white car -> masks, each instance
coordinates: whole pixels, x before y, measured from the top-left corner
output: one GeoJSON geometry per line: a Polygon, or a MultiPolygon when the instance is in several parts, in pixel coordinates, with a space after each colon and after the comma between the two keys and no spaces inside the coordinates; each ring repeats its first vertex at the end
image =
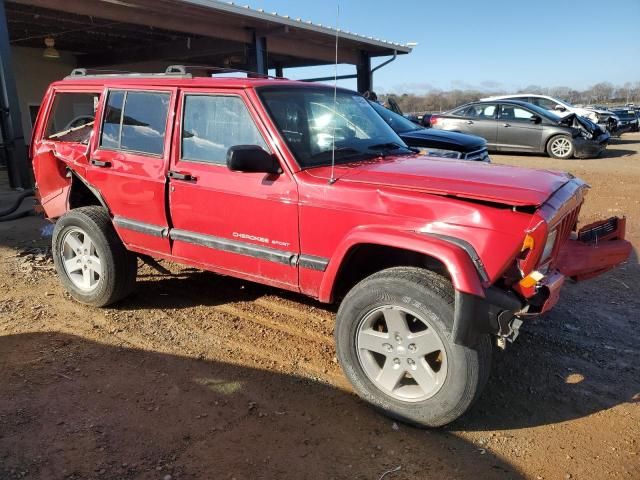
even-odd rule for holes
{"type": "Polygon", "coordinates": [[[610,131],[618,125],[619,119],[616,115],[607,110],[578,107],[572,105],[567,102],[549,96],[534,94],[523,93],[519,94],[497,96],[480,99],[483,101],[503,100],[507,99],[528,102],[550,111],[561,117],[574,113],[579,116],[585,117],[595,123],[606,126],[610,131]]]}

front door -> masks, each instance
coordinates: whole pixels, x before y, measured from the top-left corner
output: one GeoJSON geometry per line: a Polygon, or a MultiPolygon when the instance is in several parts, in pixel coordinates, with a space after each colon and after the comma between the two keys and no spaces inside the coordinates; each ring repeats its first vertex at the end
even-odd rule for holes
{"type": "Polygon", "coordinates": [[[542,139],[542,127],[540,123],[541,118],[533,112],[524,108],[510,104],[501,104],[499,109],[498,130],[498,142],[500,150],[511,151],[540,151],[542,139]]]}
{"type": "Polygon", "coordinates": [[[174,133],[174,145],[169,178],[172,252],[175,257],[216,271],[291,289],[298,289],[297,261],[299,250],[298,227],[298,198],[297,185],[285,167],[280,175],[229,171],[226,165],[227,150],[234,145],[257,145],[268,151],[273,151],[266,140],[267,133],[263,125],[259,122],[250,101],[242,91],[233,92],[192,89],[181,92],[178,112],[182,112],[174,133]]]}

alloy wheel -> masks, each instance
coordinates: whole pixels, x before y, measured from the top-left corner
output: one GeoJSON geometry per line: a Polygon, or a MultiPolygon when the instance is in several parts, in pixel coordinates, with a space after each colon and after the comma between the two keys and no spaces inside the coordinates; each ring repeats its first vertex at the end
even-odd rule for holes
{"type": "Polygon", "coordinates": [[[447,374],[447,363],[444,345],[439,335],[426,319],[402,307],[392,306],[383,306],[375,309],[363,317],[357,329],[356,346],[360,364],[369,379],[383,392],[395,399],[407,402],[416,402],[425,400],[433,396],[442,388],[447,374]]]}
{"type": "Polygon", "coordinates": [[[89,292],[95,289],[98,285],[103,274],[103,267],[95,245],[87,233],[78,227],[75,227],[66,232],[61,244],[61,256],[64,270],[75,287],[85,292],[89,292]]]}
{"type": "Polygon", "coordinates": [[[569,155],[572,149],[572,145],[570,140],[563,137],[561,137],[554,140],[551,146],[551,151],[555,156],[563,158],[569,155]]]}

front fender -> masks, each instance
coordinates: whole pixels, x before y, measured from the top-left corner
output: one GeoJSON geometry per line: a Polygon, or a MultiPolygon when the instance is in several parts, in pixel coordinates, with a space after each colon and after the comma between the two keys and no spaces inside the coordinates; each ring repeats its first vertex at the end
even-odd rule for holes
{"type": "Polygon", "coordinates": [[[434,258],[443,263],[448,271],[455,289],[459,291],[480,297],[486,296],[481,275],[473,257],[475,252],[470,245],[453,238],[404,230],[396,230],[382,226],[362,226],[351,231],[338,246],[328,264],[321,282],[319,294],[319,300],[325,302],[331,302],[333,298],[333,288],[341,267],[347,258],[350,251],[359,245],[368,244],[391,247],[417,252],[434,258]]]}

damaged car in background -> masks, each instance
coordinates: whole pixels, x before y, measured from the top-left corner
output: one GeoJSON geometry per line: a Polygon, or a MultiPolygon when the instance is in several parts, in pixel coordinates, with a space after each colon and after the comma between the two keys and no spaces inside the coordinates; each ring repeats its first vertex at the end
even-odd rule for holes
{"type": "Polygon", "coordinates": [[[602,127],[615,136],[619,123],[619,118],[612,112],[604,107],[593,106],[581,107],[556,98],[544,95],[521,93],[523,94],[496,96],[481,99],[481,101],[490,101],[515,100],[530,103],[557,115],[563,117],[573,114],[586,118],[602,127]]]}
{"type": "Polygon", "coordinates": [[[499,100],[495,101],[481,101],[467,104],[445,113],[432,116],[430,121],[432,128],[481,136],[486,140],[490,151],[546,153],[553,158],[564,159],[597,157],[607,146],[611,135],[606,130],[588,119],[575,114],[571,114],[561,117],[545,109],[530,103],[513,100],[499,100]]]}

